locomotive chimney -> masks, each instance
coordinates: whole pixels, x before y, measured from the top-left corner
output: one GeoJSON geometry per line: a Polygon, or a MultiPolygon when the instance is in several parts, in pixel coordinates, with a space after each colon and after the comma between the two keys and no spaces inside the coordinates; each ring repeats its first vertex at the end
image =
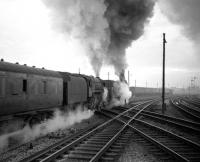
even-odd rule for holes
{"type": "Polygon", "coordinates": [[[119,76],[120,81],[123,82],[127,83],[127,81],[125,79],[125,70],[123,68],[119,76]]]}

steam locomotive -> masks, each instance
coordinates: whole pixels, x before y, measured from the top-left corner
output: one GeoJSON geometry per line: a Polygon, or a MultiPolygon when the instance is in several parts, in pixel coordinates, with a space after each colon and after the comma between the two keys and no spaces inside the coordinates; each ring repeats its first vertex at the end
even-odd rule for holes
{"type": "Polygon", "coordinates": [[[24,116],[29,117],[34,115],[38,117],[43,116],[48,112],[52,110],[57,107],[68,108],[78,104],[82,104],[86,105],[90,109],[101,109],[104,103],[102,98],[105,86],[108,90],[108,98],[111,98],[111,92],[113,84],[113,81],[103,80],[96,78],[92,76],[88,76],[79,74],[73,74],[65,72],[60,72],[47,70],[43,68],[41,69],[34,67],[30,67],[26,65],[22,65],[5,62],[2,59],[0,62],[0,121],[2,116],[24,116]]]}

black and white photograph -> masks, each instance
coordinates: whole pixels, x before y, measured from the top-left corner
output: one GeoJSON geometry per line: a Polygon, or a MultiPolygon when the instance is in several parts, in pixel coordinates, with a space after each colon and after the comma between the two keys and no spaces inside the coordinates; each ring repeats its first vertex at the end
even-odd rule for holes
{"type": "Polygon", "coordinates": [[[0,162],[200,162],[200,0],[0,0],[0,162]]]}

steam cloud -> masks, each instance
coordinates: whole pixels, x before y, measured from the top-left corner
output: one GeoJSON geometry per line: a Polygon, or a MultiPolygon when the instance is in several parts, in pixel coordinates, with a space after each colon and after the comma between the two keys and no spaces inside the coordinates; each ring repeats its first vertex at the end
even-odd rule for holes
{"type": "Polygon", "coordinates": [[[114,82],[114,86],[113,90],[114,90],[113,94],[114,94],[113,98],[111,102],[111,106],[115,106],[124,105],[128,103],[131,96],[132,96],[132,92],[129,89],[129,87],[127,83],[118,81],[119,82],[114,82]]]}
{"type": "Polygon", "coordinates": [[[67,128],[73,125],[73,124],[81,122],[82,120],[90,118],[93,114],[94,113],[90,110],[87,110],[85,107],[84,109],[80,106],[78,106],[75,111],[71,111],[65,114],[57,109],[54,113],[54,117],[52,119],[48,119],[48,120],[31,128],[28,126],[25,127],[21,130],[16,131],[11,133],[0,136],[0,150],[7,147],[9,144],[9,139],[11,138],[16,140],[22,143],[32,140],[33,140],[38,137],[41,136],[45,135],[51,132],[58,131],[56,130],[67,128]]]}
{"type": "Polygon", "coordinates": [[[191,40],[195,42],[193,43],[199,44],[196,46],[199,46],[200,40],[200,18],[199,20],[200,13],[200,9],[199,11],[200,5],[200,1],[198,0],[159,0],[159,5],[163,12],[172,22],[177,24],[182,25],[184,34],[191,40]]]}
{"type": "Polygon", "coordinates": [[[152,17],[152,13],[155,1],[153,0],[55,0],[43,0],[46,5],[53,10],[53,21],[56,28],[61,32],[65,34],[79,39],[86,49],[92,66],[97,77],[103,64],[113,65],[115,69],[116,74],[120,74],[121,70],[126,68],[127,64],[125,56],[125,52],[126,48],[130,45],[132,41],[138,39],[143,33],[145,24],[148,22],[148,18],[152,17]]]}
{"type": "Polygon", "coordinates": [[[104,102],[107,102],[108,92],[108,90],[105,86],[104,88],[103,97],[102,97],[104,102]]]}

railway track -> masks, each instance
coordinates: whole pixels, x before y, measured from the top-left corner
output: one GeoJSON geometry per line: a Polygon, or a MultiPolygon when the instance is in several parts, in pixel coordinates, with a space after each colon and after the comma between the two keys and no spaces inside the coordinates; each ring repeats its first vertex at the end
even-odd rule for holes
{"type": "MultiPolygon", "coordinates": [[[[139,119],[134,118],[134,121],[129,123],[129,127],[134,131],[134,137],[137,141],[141,142],[149,147],[151,151],[159,156],[161,160],[174,161],[200,161],[200,145],[197,144],[183,137],[177,135],[162,128],[148,123],[139,119]]],[[[124,118],[116,119],[122,123],[124,123],[131,118],[130,114],[124,114],[123,117],[124,118]]],[[[109,111],[110,112],[109,116],[112,117],[116,115],[112,112],[114,111],[106,110],[108,111],[104,114],[106,115],[109,111]]]]}
{"type": "Polygon", "coordinates": [[[200,101],[198,100],[197,102],[197,99],[193,99],[181,98],[181,101],[185,104],[190,106],[188,107],[190,107],[195,110],[199,113],[200,113],[200,101]]]}
{"type": "Polygon", "coordinates": [[[200,111],[196,109],[195,109],[190,105],[186,103],[180,98],[176,99],[171,100],[172,105],[180,111],[184,113],[185,115],[186,116],[190,119],[196,122],[200,123],[200,111]]]}
{"type": "Polygon", "coordinates": [[[196,107],[200,108],[200,100],[197,98],[192,98],[187,97],[183,98],[184,100],[192,105],[196,106],[196,107]]]}
{"type": "MultiPolygon", "coordinates": [[[[166,124],[172,125],[191,132],[198,133],[200,134],[200,123],[191,121],[189,120],[182,119],[169,116],[160,114],[158,113],[152,112],[145,110],[140,113],[140,116],[145,119],[146,118],[147,118],[153,121],[161,123],[166,124]]],[[[121,113],[127,110],[129,108],[125,107],[117,107],[109,111],[113,111],[115,113],[121,113]]],[[[134,114],[139,110],[133,109],[128,113],[130,114],[134,114]]]]}
{"type": "Polygon", "coordinates": [[[195,106],[194,106],[186,101],[185,100],[181,100],[181,105],[185,107],[187,108],[185,109],[189,108],[191,112],[192,113],[199,117],[200,117],[200,108],[195,106]]]}
{"type": "Polygon", "coordinates": [[[132,135],[132,131],[128,126],[141,111],[147,107],[153,102],[147,102],[141,103],[126,111],[118,115],[106,122],[92,130],[75,137],[72,139],[61,142],[63,143],[58,143],[48,148],[33,155],[22,160],[21,162],[39,161],[44,162],[49,161],[53,161],[61,159],[72,159],[90,161],[95,161],[99,160],[108,161],[113,161],[117,157],[128,141],[128,140],[132,135]],[[116,119],[132,109],[133,109],[139,106],[143,108],[131,118],[124,123],[116,122],[116,119]]]}

